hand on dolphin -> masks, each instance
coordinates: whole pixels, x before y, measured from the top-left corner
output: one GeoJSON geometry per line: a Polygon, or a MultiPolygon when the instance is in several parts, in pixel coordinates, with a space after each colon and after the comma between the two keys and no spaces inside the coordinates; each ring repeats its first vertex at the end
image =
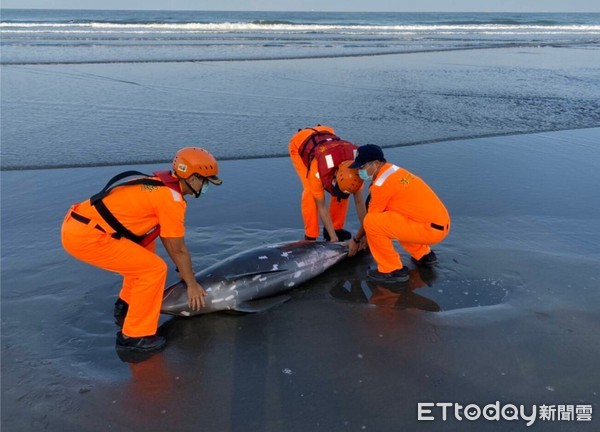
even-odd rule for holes
{"type": "Polygon", "coordinates": [[[356,255],[357,252],[367,249],[367,244],[365,235],[357,242],[354,237],[343,244],[349,248],[348,256],[352,257],[352,256],[356,255]]]}
{"type": "Polygon", "coordinates": [[[352,257],[353,256],[357,253],[360,245],[351,239],[350,239],[343,244],[348,247],[348,256],[352,257]]]}
{"type": "Polygon", "coordinates": [[[201,307],[205,307],[205,301],[204,297],[208,294],[199,283],[195,282],[196,283],[188,284],[187,288],[188,300],[188,305],[191,310],[196,311],[200,309],[201,307]]]}
{"type": "Polygon", "coordinates": [[[182,281],[187,285],[187,293],[188,305],[191,310],[196,311],[205,306],[205,302],[204,298],[207,294],[196,279],[191,260],[190,254],[183,237],[160,237],[167,252],[175,264],[177,268],[182,281]]]}

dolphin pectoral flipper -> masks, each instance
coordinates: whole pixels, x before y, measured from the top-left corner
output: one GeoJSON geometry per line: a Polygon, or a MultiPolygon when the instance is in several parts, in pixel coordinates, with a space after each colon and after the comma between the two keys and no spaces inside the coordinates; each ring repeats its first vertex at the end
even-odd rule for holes
{"type": "Polygon", "coordinates": [[[291,299],[291,295],[282,295],[278,296],[254,300],[239,303],[234,306],[233,310],[238,312],[249,313],[256,313],[263,312],[286,302],[291,299]]]}

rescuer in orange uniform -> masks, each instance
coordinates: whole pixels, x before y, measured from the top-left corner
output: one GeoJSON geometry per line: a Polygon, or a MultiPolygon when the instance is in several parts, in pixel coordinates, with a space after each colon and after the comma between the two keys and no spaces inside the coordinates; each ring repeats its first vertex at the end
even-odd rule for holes
{"type": "Polygon", "coordinates": [[[392,241],[396,239],[411,256],[413,261],[419,265],[432,266],[437,263],[437,257],[429,246],[440,242],[448,235],[450,227],[450,216],[443,203],[428,185],[421,179],[407,170],[387,162],[380,147],[373,145],[366,145],[358,148],[358,154],[350,168],[357,169],[360,177],[363,181],[372,181],[370,188],[370,200],[367,214],[361,227],[354,238],[349,243],[349,255],[354,255],[365,235],[371,252],[378,268],[368,270],[367,275],[370,279],[380,282],[406,282],[409,278],[408,269],[403,265],[400,256],[394,248],[392,241]]]}
{"type": "Polygon", "coordinates": [[[117,332],[116,349],[132,351],[151,351],[161,349],[167,343],[164,337],[156,335],[163,292],[167,275],[167,264],[155,252],[155,239],[159,236],[168,254],[178,269],[180,277],[187,285],[189,305],[195,311],[204,305],[205,290],[196,280],[189,252],[184,240],[186,203],[184,195],[193,195],[197,198],[206,191],[209,184],[221,185],[222,181],[218,176],[218,164],[214,157],[203,148],[187,147],[178,151],[172,164],[173,172],[167,171],[156,172],[151,177],[135,171],[122,173],[112,179],[101,192],[82,202],[74,205],[69,209],[62,226],[62,243],[65,250],[78,259],[103,269],[121,274],[124,278],[118,301],[115,305],[115,317],[124,317],[122,331],[117,332]],[[118,183],[122,178],[137,175],[136,179],[118,183]]]}
{"type": "Polygon", "coordinates": [[[349,204],[348,199],[349,195],[353,195],[358,218],[361,222],[366,212],[362,190],[357,190],[350,194],[342,192],[336,185],[335,175],[341,163],[346,160],[354,160],[356,146],[335,136],[335,130],[328,126],[319,125],[312,128],[300,129],[291,139],[289,145],[289,153],[295,169],[302,184],[301,210],[304,223],[305,239],[314,241],[319,235],[319,217],[324,225],[323,234],[325,239],[333,242],[348,240],[352,235],[344,229],[345,221],[349,204]],[[329,192],[331,196],[328,210],[325,191],[329,192]]]}

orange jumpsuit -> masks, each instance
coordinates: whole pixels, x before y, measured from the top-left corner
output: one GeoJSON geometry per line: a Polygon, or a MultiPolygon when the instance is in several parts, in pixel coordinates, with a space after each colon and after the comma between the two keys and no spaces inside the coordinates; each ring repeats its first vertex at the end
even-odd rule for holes
{"type": "MultiPolygon", "coordinates": [[[[289,151],[292,162],[302,184],[303,189],[301,199],[301,210],[304,223],[305,236],[313,238],[318,238],[320,234],[319,225],[319,217],[315,198],[320,199],[324,199],[325,195],[325,190],[318,176],[316,160],[312,161],[310,169],[307,177],[307,168],[304,164],[299,152],[303,143],[315,130],[335,133],[333,128],[326,126],[317,126],[313,128],[302,129],[291,138],[289,145],[289,151]]],[[[333,224],[335,230],[342,229],[344,225],[348,207],[348,200],[343,200],[331,199],[329,207],[330,214],[333,224]]]]}
{"type": "Polygon", "coordinates": [[[431,251],[429,246],[442,241],[449,232],[450,220],[448,212],[442,202],[423,180],[405,169],[386,163],[380,169],[370,188],[371,200],[363,225],[367,236],[369,247],[381,273],[389,273],[403,267],[400,256],[394,248],[392,240],[396,239],[411,256],[418,260],[431,251]]]}
{"type": "MultiPolygon", "coordinates": [[[[123,326],[123,334],[130,337],[140,337],[154,335],[157,329],[163,292],[167,274],[167,265],[164,260],[154,253],[155,241],[145,247],[124,238],[116,239],[110,236],[114,231],[97,212],[88,199],[70,208],[63,222],[61,233],[63,247],[69,253],[80,260],[106,270],[120,274],[124,277],[120,297],[130,305],[123,326]],[[72,212],[92,221],[87,224],[73,218],[72,212]],[[101,227],[105,232],[100,231],[96,226],[101,227]]],[[[169,238],[179,238],[184,236],[185,231],[184,220],[186,208],[186,202],[181,194],[167,187],[143,185],[116,187],[103,201],[116,218],[128,229],[135,234],[142,235],[159,223],[162,237],[169,238]]]]}

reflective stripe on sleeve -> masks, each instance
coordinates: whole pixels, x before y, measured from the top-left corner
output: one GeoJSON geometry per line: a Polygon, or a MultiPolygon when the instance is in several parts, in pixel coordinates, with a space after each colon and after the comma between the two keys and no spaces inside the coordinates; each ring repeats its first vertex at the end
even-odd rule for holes
{"type": "Polygon", "coordinates": [[[393,165],[390,167],[378,177],[374,184],[374,185],[379,186],[383,185],[383,184],[387,179],[388,177],[399,169],[399,167],[393,165]]]}

